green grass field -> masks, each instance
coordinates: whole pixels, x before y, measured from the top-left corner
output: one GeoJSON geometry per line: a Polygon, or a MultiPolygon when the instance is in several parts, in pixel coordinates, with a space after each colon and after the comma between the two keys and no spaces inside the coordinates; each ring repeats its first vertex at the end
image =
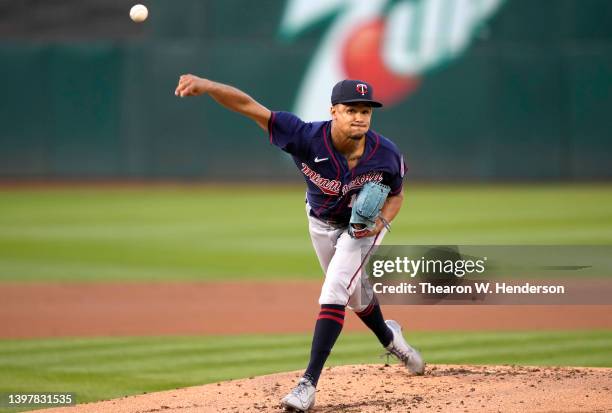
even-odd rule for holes
{"type": "MultiPolygon", "coordinates": [[[[235,186],[227,188],[205,187],[168,187],[64,189],[0,189],[0,281],[57,281],[196,280],[321,278],[320,270],[310,244],[303,209],[303,187],[271,187],[235,186]]],[[[58,339],[38,340],[0,340],[0,391],[75,391],[80,402],[303,368],[307,360],[310,334],[273,336],[58,339]]],[[[525,244],[612,245],[612,185],[407,186],[405,204],[385,244],[525,244]]],[[[415,333],[409,337],[431,363],[454,363],[612,366],[612,331],[570,331],[566,332],[482,333],[415,333]]],[[[379,362],[380,347],[370,334],[342,334],[329,363],[336,364],[379,362]]]]}
{"type": "MultiPolygon", "coordinates": [[[[0,280],[26,281],[53,280],[102,281],[109,280],[181,280],[320,278],[320,270],[309,240],[304,210],[302,187],[264,187],[235,186],[227,188],[198,187],[107,189],[0,190],[0,280]]],[[[403,209],[385,240],[385,244],[567,244],[612,244],[612,185],[550,186],[534,185],[516,186],[408,186],[403,209]]]]}

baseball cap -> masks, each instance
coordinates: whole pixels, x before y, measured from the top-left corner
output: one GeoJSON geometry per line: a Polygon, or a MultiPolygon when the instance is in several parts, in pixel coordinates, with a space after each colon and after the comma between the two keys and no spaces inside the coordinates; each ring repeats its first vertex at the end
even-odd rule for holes
{"type": "Polygon", "coordinates": [[[346,79],[337,83],[333,88],[331,96],[331,101],[332,105],[343,103],[343,104],[350,103],[367,103],[374,107],[383,107],[382,103],[378,102],[373,99],[373,88],[369,83],[359,80],[346,79]]]}

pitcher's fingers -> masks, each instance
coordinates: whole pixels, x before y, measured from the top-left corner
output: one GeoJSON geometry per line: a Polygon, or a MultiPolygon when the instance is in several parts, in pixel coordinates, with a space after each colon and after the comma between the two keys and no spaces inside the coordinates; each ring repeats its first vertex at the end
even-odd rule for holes
{"type": "Polygon", "coordinates": [[[190,83],[190,79],[184,78],[182,79],[180,79],[178,84],[179,86],[180,87],[184,87],[190,83]]]}
{"type": "Polygon", "coordinates": [[[189,85],[182,89],[183,90],[179,93],[181,97],[190,96],[193,94],[193,86],[191,85],[189,85]]]}
{"type": "Polygon", "coordinates": [[[181,94],[181,92],[191,85],[191,81],[188,79],[181,79],[179,83],[175,92],[175,93],[180,94],[181,94]]]}
{"type": "Polygon", "coordinates": [[[176,96],[180,96],[181,93],[184,88],[184,86],[185,85],[179,84],[175,90],[175,94],[176,96]]]}

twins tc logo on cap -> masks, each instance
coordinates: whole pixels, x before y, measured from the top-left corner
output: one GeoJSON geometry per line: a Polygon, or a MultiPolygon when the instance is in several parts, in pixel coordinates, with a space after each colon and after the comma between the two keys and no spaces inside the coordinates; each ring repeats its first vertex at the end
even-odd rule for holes
{"type": "Polygon", "coordinates": [[[382,103],[376,101],[372,99],[372,95],[374,92],[373,87],[364,80],[355,80],[345,79],[336,83],[332,90],[331,99],[331,105],[353,103],[363,103],[368,104],[373,107],[383,107],[382,103]]]}

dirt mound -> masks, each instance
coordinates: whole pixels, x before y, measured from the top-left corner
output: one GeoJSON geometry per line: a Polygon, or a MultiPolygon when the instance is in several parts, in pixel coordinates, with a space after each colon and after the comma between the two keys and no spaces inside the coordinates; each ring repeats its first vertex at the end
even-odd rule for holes
{"type": "MultiPolygon", "coordinates": [[[[326,368],[318,386],[316,407],[312,412],[475,412],[612,412],[612,368],[573,368],[549,367],[431,365],[424,376],[411,378],[401,366],[362,365],[326,368]]],[[[111,412],[115,413],[176,412],[186,413],[205,412],[280,412],[279,401],[292,388],[300,372],[290,372],[129,397],[59,409],[44,410],[49,413],[90,413],[111,412]]]]}

